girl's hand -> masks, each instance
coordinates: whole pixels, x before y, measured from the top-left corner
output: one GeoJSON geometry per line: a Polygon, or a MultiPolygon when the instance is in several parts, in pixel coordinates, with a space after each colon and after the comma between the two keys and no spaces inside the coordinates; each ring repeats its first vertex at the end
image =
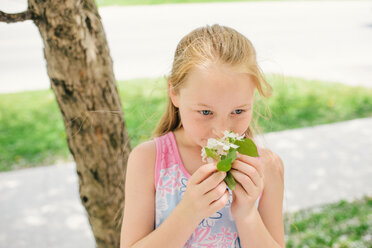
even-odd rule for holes
{"type": "Polygon", "coordinates": [[[183,212],[189,215],[190,220],[196,221],[193,223],[199,224],[203,219],[212,215],[225,206],[228,202],[229,198],[229,194],[226,183],[223,181],[226,175],[226,172],[221,172],[217,171],[216,163],[210,163],[200,167],[189,179],[187,183],[186,191],[178,207],[183,208],[183,212]]]}
{"type": "Polygon", "coordinates": [[[233,193],[233,200],[231,206],[231,212],[235,219],[243,219],[252,213],[255,207],[255,203],[258,198],[262,192],[264,187],[263,174],[263,164],[261,160],[254,157],[238,154],[238,158],[232,163],[232,169],[230,170],[236,182],[236,187],[233,193]]]}

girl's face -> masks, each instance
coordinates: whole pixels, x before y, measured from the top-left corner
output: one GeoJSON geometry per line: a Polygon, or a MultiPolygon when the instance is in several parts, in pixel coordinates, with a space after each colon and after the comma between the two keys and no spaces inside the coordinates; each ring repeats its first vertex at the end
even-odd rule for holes
{"type": "Polygon", "coordinates": [[[173,104],[179,108],[182,123],[184,130],[184,134],[185,142],[190,145],[197,145],[201,147],[206,145],[209,138],[217,138],[223,136],[223,130],[230,130],[241,135],[246,131],[250,123],[252,115],[255,85],[249,75],[242,72],[237,68],[222,64],[209,64],[206,69],[194,68],[189,74],[185,83],[176,95],[171,89],[170,94],[173,104]]]}

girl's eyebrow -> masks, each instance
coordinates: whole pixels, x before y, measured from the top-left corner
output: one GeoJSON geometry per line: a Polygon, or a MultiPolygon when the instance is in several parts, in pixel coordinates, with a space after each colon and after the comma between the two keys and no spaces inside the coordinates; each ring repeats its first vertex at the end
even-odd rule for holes
{"type": "Polygon", "coordinates": [[[238,106],[235,108],[239,109],[237,108],[251,107],[251,104],[245,104],[243,105],[238,106]]]}
{"type": "MultiPolygon", "coordinates": [[[[236,109],[241,108],[247,107],[251,107],[251,104],[245,104],[235,107],[236,109]]],[[[212,108],[212,106],[202,103],[198,103],[197,106],[205,107],[210,108],[212,108]]]]}
{"type": "Polygon", "coordinates": [[[198,103],[197,106],[205,107],[209,108],[213,108],[212,107],[206,104],[202,103],[198,103]]]}

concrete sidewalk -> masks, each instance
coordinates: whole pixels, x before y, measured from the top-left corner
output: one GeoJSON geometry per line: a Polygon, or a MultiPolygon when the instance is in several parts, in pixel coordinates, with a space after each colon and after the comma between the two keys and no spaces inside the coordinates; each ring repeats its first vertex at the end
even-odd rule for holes
{"type": "MultiPolygon", "coordinates": [[[[285,188],[284,211],[291,211],[345,199],[352,199],[368,195],[372,196],[372,118],[367,118],[338,123],[265,134],[265,140],[261,138],[259,144],[264,145],[280,155],[285,165],[285,188]]],[[[11,172],[0,173],[0,247],[15,248],[26,248],[30,247],[47,248],[66,248],[70,247],[89,248],[94,247],[94,242],[84,209],[79,200],[77,177],[74,163],[70,164],[42,167],[11,172]]]]}
{"type": "MultiPolygon", "coordinates": [[[[258,62],[265,73],[275,72],[288,76],[297,76],[305,78],[339,82],[352,85],[360,85],[372,87],[372,31],[372,1],[271,1],[187,4],[174,4],[139,6],[104,7],[99,9],[114,63],[115,76],[119,80],[134,78],[162,76],[169,73],[175,48],[181,38],[196,27],[217,23],[235,28],[250,39],[257,50],[258,62]]],[[[0,93],[8,92],[49,88],[49,81],[46,71],[46,63],[43,56],[43,47],[39,32],[31,20],[23,23],[11,24],[0,23],[0,34],[7,34],[0,37],[0,93]]],[[[11,12],[26,10],[26,0],[1,0],[0,10],[11,12]]]]}
{"type": "MultiPolygon", "coordinates": [[[[265,72],[275,72],[295,76],[341,82],[346,84],[372,87],[372,40],[371,1],[293,1],[269,2],[248,2],[117,7],[106,7],[100,9],[114,63],[114,69],[117,79],[161,76],[169,71],[174,50],[180,38],[194,28],[202,25],[217,23],[233,27],[248,37],[256,47],[259,62],[265,72]]],[[[321,204],[368,195],[372,196],[372,117],[327,125],[265,134],[266,144],[263,139],[259,142],[280,155],[285,165],[285,188],[284,211],[292,211],[321,204]]],[[[94,247],[94,242],[84,209],[80,203],[75,165],[71,163],[3,173],[0,173],[0,247],[15,248],[37,247],[41,248],[94,247]]],[[[0,39],[0,93],[36,89],[44,89],[49,87],[42,51],[42,43],[36,27],[30,22],[6,25],[0,22],[0,39]]],[[[1,0],[0,9],[4,11],[17,12],[25,9],[26,0],[1,0]]]]}

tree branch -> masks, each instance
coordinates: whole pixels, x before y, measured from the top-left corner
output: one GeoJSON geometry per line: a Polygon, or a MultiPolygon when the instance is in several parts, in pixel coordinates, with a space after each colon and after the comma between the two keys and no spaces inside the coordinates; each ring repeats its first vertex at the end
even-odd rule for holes
{"type": "Polygon", "coordinates": [[[32,20],[32,13],[28,10],[20,13],[11,14],[5,13],[1,11],[0,12],[0,22],[12,23],[25,21],[28,20],[32,20]]]}

